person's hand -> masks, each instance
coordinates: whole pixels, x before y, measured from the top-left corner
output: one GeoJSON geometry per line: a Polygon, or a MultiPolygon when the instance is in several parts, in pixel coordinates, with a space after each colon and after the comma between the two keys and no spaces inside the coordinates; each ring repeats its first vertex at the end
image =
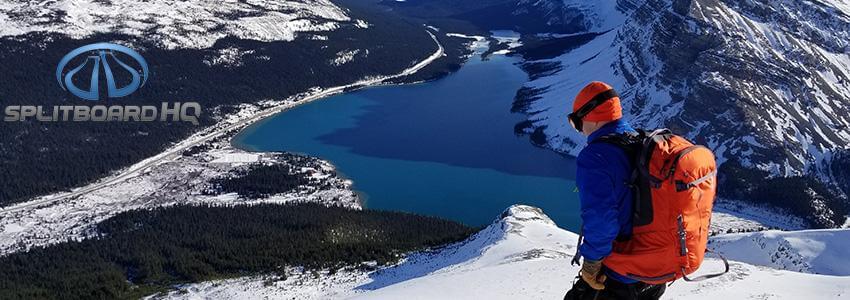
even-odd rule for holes
{"type": "Polygon", "coordinates": [[[605,288],[604,283],[608,276],[601,274],[602,261],[593,261],[585,259],[581,269],[579,273],[582,279],[587,282],[590,287],[596,290],[601,290],[605,288]]]}

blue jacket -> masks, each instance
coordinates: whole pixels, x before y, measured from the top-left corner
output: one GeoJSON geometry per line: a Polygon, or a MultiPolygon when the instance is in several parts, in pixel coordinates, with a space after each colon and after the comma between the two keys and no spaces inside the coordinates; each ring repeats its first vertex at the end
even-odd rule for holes
{"type": "MultiPolygon", "coordinates": [[[[577,171],[576,182],[579,192],[584,240],[579,249],[582,256],[587,260],[601,260],[612,252],[612,243],[619,234],[630,235],[632,230],[631,216],[632,212],[632,192],[625,184],[629,179],[631,171],[631,163],[623,150],[614,145],[603,143],[590,143],[598,138],[613,133],[623,133],[635,130],[625,121],[621,119],[609,123],[592,133],[588,138],[588,144],[579,154],[577,158],[577,171]]],[[[631,283],[635,281],[606,269],[609,277],[625,283],[631,283]]]]}

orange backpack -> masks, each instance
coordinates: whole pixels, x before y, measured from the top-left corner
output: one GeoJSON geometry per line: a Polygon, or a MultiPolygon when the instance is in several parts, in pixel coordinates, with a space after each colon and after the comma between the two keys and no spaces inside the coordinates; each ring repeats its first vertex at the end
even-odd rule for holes
{"type": "Polygon", "coordinates": [[[604,265],[615,272],[636,280],[652,284],[659,284],[683,278],[687,281],[697,281],[722,275],[729,270],[728,262],[721,256],[726,268],[723,273],[706,275],[695,278],[688,278],[702,263],[706,250],[710,219],[717,186],[715,157],[708,148],[694,144],[665,128],[650,132],[638,131],[637,133],[609,135],[593,141],[613,144],[623,149],[632,160],[634,167],[629,185],[633,191],[633,230],[631,236],[614,242],[612,254],[604,259],[604,265]]]}

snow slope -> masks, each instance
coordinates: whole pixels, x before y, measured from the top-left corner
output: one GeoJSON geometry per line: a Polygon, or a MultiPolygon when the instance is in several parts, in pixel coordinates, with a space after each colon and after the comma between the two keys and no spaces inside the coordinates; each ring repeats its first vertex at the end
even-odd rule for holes
{"type": "Polygon", "coordinates": [[[780,269],[810,273],[831,275],[850,276],[850,264],[847,256],[850,251],[850,230],[842,229],[835,229],[831,230],[810,230],[790,232],[774,231],[768,231],[746,234],[733,234],[715,237],[712,241],[711,247],[726,254],[729,259],[737,260],[780,269]]]}
{"type": "Polygon", "coordinates": [[[769,229],[775,229],[788,231],[808,229],[809,227],[805,220],[799,217],[794,216],[789,211],[765,205],[758,206],[742,201],[732,201],[722,198],[717,198],[714,205],[710,229],[711,234],[717,234],[761,231],[769,229]]]}
{"type": "MultiPolygon", "coordinates": [[[[183,286],[177,291],[157,297],[191,299],[265,298],[273,299],[560,299],[570,286],[579,269],[569,264],[578,235],[559,228],[538,208],[517,205],[509,208],[492,224],[467,240],[435,250],[413,254],[397,265],[370,272],[362,272],[350,269],[316,274],[291,269],[286,279],[262,276],[201,283],[183,286]]],[[[818,268],[824,275],[797,272],[772,268],[761,258],[770,257],[773,250],[750,247],[747,241],[760,235],[781,236],[786,240],[806,241],[802,243],[789,242],[786,252],[801,255],[817,266],[844,265],[850,249],[846,241],[850,230],[812,230],[790,233],[736,234],[715,239],[717,250],[728,255],[745,252],[749,255],[734,255],[730,273],[719,278],[699,283],[677,282],[668,288],[665,299],[841,299],[850,295],[850,281],[845,268],[836,269],[818,268]],[[810,246],[818,244],[826,245],[822,248],[810,246]]],[[[708,258],[698,272],[711,272],[723,269],[720,260],[708,258]]]]}
{"type": "MultiPolygon", "coordinates": [[[[633,5],[630,1],[619,0],[603,1],[567,0],[562,0],[566,11],[579,11],[584,15],[582,19],[588,31],[600,32],[610,30],[620,25],[624,22],[626,15],[629,11],[629,7],[633,5]]],[[[539,3],[548,1],[535,1],[539,3]]]]}
{"type": "Polygon", "coordinates": [[[99,1],[93,0],[24,1],[1,0],[0,5],[0,36],[15,36],[37,31],[59,32],[77,38],[85,37],[98,33],[121,33],[158,42],[165,48],[209,48],[220,38],[228,36],[265,41],[292,41],[301,32],[327,31],[335,29],[344,24],[365,28],[368,24],[360,20],[352,20],[346,15],[346,11],[327,0],[289,0],[285,1],[255,0],[244,1],[228,0],[207,1],[203,0],[154,0],[150,1],[124,0],[99,1]]]}
{"type": "Polygon", "coordinates": [[[576,30],[589,31],[606,31],[622,24],[624,17],[624,12],[628,11],[630,6],[634,4],[626,0],[613,1],[559,0],[518,0],[515,9],[512,14],[514,16],[522,16],[536,11],[539,14],[530,14],[529,17],[536,17],[540,23],[544,22],[548,25],[554,27],[559,25],[571,27],[576,30]]]}

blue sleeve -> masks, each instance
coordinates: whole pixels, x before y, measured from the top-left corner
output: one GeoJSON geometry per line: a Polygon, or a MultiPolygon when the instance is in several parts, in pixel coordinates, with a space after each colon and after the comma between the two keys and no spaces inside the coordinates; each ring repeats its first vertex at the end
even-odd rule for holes
{"type": "Polygon", "coordinates": [[[611,173],[607,170],[610,166],[606,157],[611,157],[606,148],[601,145],[590,145],[579,154],[577,161],[577,176],[576,183],[578,188],[581,207],[582,228],[584,236],[584,241],[579,249],[583,257],[590,260],[599,260],[609,255],[612,250],[612,244],[619,232],[618,211],[619,206],[615,193],[615,188],[611,173]]]}

